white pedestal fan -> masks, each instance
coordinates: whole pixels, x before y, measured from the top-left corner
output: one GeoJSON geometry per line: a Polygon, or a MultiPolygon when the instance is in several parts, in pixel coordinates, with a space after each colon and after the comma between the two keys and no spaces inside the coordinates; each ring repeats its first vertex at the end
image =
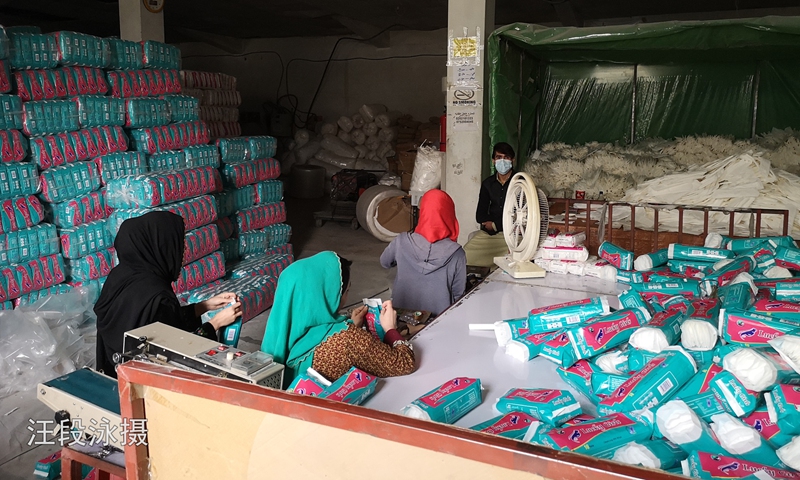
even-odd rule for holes
{"type": "Polygon", "coordinates": [[[520,172],[515,174],[510,180],[504,204],[503,219],[503,233],[510,253],[503,257],[494,257],[494,263],[514,278],[537,278],[544,277],[546,273],[544,269],[534,264],[532,260],[542,241],[546,238],[549,218],[549,207],[546,196],[541,190],[537,189],[532,179],[528,174],[520,172]]]}

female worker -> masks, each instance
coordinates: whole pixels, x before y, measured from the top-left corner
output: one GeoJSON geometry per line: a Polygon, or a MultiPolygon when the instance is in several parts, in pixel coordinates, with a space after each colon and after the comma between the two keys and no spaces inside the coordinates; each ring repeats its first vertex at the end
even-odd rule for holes
{"type": "Polygon", "coordinates": [[[454,202],[448,194],[436,188],[425,193],[420,202],[419,222],[413,233],[401,233],[389,244],[381,256],[381,263],[384,268],[398,267],[392,291],[394,304],[403,308],[429,311],[434,315],[438,315],[463,295],[466,283],[466,255],[463,249],[457,242],[459,231],[459,225],[456,218],[454,202]]]}
{"type": "Polygon", "coordinates": [[[241,313],[241,305],[234,293],[223,293],[201,303],[181,307],[171,285],[180,276],[185,246],[184,218],[168,212],[151,212],[139,217],[127,220],[122,223],[114,243],[120,263],[110,272],[94,308],[97,318],[97,370],[116,378],[113,354],[123,352],[123,340],[125,332],[153,323],[159,322],[215,339],[216,330],[233,322],[241,313]],[[200,317],[205,312],[222,308],[232,304],[214,316],[209,322],[202,324],[200,317]]]}
{"type": "Polygon", "coordinates": [[[276,362],[285,364],[284,388],[310,367],[333,382],[354,366],[377,377],[386,377],[410,374],[414,371],[414,355],[411,347],[396,330],[396,314],[390,302],[385,302],[380,315],[380,322],[386,332],[383,343],[361,328],[368,309],[364,306],[355,309],[350,320],[337,314],[346,301],[350,283],[350,262],[331,251],[325,251],[308,258],[297,261],[285,269],[279,278],[273,306],[269,316],[261,350],[272,355],[276,362]]]}

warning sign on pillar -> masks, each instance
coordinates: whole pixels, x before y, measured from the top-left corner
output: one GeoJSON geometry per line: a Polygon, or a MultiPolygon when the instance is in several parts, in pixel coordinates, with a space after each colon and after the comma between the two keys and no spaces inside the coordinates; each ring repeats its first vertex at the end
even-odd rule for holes
{"type": "Polygon", "coordinates": [[[482,95],[479,89],[460,87],[462,88],[452,88],[448,96],[448,106],[455,107],[482,107],[482,95]]]}
{"type": "Polygon", "coordinates": [[[453,118],[453,127],[454,131],[480,131],[477,112],[473,111],[465,111],[463,112],[448,112],[448,115],[453,118]]]}

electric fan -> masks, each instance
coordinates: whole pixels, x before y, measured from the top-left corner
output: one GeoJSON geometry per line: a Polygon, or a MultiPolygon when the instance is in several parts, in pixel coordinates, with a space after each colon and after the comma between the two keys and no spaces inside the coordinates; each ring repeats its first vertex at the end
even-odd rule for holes
{"type": "Polygon", "coordinates": [[[546,196],[541,190],[537,189],[532,179],[528,174],[520,172],[515,174],[510,180],[504,204],[503,219],[503,233],[509,249],[509,254],[503,257],[495,257],[494,261],[496,265],[515,278],[537,278],[545,276],[545,271],[531,261],[539,247],[541,242],[546,238],[549,218],[549,207],[546,196]]]}

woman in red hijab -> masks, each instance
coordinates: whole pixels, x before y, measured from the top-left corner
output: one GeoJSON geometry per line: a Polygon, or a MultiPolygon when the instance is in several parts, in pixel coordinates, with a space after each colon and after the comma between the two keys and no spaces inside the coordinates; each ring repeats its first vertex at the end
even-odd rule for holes
{"type": "Polygon", "coordinates": [[[462,247],[456,242],[459,234],[459,225],[456,218],[454,202],[448,194],[438,189],[426,192],[420,202],[420,213],[418,225],[413,233],[402,233],[391,242],[381,256],[381,263],[384,268],[398,267],[393,287],[392,298],[393,304],[400,308],[430,311],[433,315],[438,315],[463,295],[466,283],[466,256],[462,247]]]}

